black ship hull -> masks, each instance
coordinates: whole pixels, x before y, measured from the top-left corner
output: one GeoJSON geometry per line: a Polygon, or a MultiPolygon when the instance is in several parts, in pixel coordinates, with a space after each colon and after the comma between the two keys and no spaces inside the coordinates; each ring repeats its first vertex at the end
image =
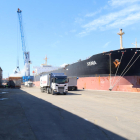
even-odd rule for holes
{"type": "Polygon", "coordinates": [[[136,76],[140,75],[140,58],[136,59],[140,54],[140,49],[135,48],[131,48],[129,49],[125,49],[113,51],[108,52],[95,55],[94,55],[88,59],[65,66],[65,68],[57,69],[59,70],[55,70],[52,72],[60,73],[64,73],[68,76],[87,77],[106,76],[110,75],[111,72],[111,75],[115,75],[118,67],[118,70],[117,75],[121,75],[121,74],[124,70],[126,67],[126,71],[132,64],[132,67],[126,72],[125,76],[136,76]],[[120,65],[117,66],[114,64],[116,59],[120,62],[120,65]],[[134,60],[136,62],[133,64],[134,60]],[[130,63],[131,58],[132,60],[130,63]],[[122,56],[122,60],[121,58],[122,56]],[[129,62],[129,66],[128,64],[129,62]],[[132,58],[133,56],[133,59],[132,58]]]}

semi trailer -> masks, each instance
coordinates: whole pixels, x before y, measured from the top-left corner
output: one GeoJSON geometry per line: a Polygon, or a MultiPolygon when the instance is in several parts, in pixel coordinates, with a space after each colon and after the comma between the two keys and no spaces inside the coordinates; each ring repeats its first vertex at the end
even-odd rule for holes
{"type": "Polygon", "coordinates": [[[68,82],[68,89],[69,91],[73,90],[77,90],[77,77],[68,77],[69,81],[68,82]]]}

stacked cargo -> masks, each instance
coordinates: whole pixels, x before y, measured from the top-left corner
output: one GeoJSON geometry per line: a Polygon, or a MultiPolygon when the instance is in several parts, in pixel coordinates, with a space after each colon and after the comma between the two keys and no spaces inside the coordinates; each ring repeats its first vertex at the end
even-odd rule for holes
{"type": "Polygon", "coordinates": [[[13,88],[21,88],[21,85],[22,77],[9,77],[9,80],[7,84],[8,84],[8,87],[13,88]]]}

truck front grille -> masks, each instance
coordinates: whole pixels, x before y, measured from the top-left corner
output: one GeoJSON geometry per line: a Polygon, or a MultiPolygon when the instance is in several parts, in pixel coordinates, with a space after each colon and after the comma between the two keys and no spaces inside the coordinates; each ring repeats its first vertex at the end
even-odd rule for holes
{"type": "Polygon", "coordinates": [[[64,87],[58,87],[58,92],[63,93],[64,91],[64,87]]]}

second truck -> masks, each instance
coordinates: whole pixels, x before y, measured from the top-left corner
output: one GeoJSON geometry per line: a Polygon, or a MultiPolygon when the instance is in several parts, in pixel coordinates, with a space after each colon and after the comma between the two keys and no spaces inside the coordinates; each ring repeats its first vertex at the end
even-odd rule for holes
{"type": "Polygon", "coordinates": [[[40,86],[41,92],[46,92],[46,93],[54,95],[55,94],[62,94],[66,95],[68,92],[68,79],[66,75],[63,74],[65,73],[51,73],[47,74],[42,74],[40,77],[40,86]]]}

